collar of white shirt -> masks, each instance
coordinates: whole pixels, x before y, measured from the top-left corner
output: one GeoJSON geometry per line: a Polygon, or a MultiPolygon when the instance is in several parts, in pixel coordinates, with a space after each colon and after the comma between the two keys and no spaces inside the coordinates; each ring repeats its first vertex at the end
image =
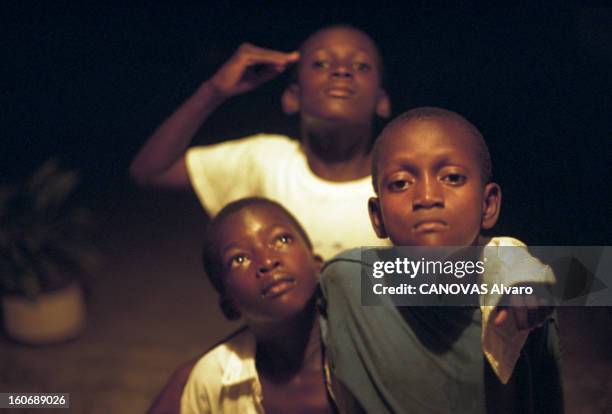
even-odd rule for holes
{"type": "Polygon", "coordinates": [[[251,335],[246,335],[245,340],[236,349],[230,350],[226,353],[227,358],[224,364],[221,382],[223,386],[228,387],[249,381],[258,381],[258,376],[255,364],[255,355],[256,345],[255,338],[251,335]]]}

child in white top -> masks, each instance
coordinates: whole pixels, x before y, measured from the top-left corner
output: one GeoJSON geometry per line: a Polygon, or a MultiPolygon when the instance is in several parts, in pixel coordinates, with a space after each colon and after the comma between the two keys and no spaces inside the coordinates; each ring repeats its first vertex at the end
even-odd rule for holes
{"type": "Polygon", "coordinates": [[[382,63],[377,47],[364,32],[349,26],[337,25],[324,28],[311,35],[302,45],[299,51],[284,53],[243,44],[234,55],[156,130],[134,159],[130,170],[133,177],[139,184],[188,188],[191,184],[209,215],[214,215],[228,202],[247,196],[264,196],[280,202],[299,218],[312,237],[315,248],[327,259],[341,250],[362,245],[380,245],[369,224],[366,207],[367,199],[372,193],[369,183],[374,118],[390,116],[390,102],[381,84],[382,63]],[[192,138],[211,113],[229,97],[249,91],[285,70],[297,62],[297,79],[287,87],[282,97],[283,110],[288,114],[300,113],[300,141],[295,141],[283,136],[261,136],[187,150],[192,138]]]}

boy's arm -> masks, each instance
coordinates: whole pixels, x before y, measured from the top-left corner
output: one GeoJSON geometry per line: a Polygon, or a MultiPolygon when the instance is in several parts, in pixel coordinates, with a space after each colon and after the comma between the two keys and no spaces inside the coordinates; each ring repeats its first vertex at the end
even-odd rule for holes
{"type": "Polygon", "coordinates": [[[130,166],[130,175],[140,185],[166,186],[182,188],[190,186],[185,159],[185,154],[195,134],[213,111],[229,97],[249,91],[284,71],[291,64],[299,59],[299,52],[285,53],[261,48],[245,43],[239,47],[232,57],[208,80],[202,83],[195,93],[182,104],[172,115],[157,128],[137,154],[130,166]]]}

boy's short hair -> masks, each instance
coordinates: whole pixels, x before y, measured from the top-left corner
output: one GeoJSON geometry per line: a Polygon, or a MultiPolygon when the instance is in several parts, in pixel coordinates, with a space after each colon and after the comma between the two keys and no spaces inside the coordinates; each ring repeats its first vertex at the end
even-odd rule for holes
{"type": "Polygon", "coordinates": [[[232,215],[244,209],[256,206],[265,206],[274,208],[282,212],[304,240],[309,249],[313,249],[311,241],[301,225],[295,217],[280,204],[274,201],[261,197],[248,197],[229,203],[209,222],[205,231],[202,254],[203,267],[211,283],[220,295],[225,295],[225,290],[223,276],[224,274],[223,263],[218,251],[218,240],[217,235],[224,221],[232,215]]]}
{"type": "Polygon", "coordinates": [[[378,194],[377,182],[378,172],[378,161],[381,144],[378,144],[387,131],[401,123],[406,123],[413,120],[437,118],[450,119],[457,121],[471,134],[475,141],[477,154],[480,165],[480,172],[483,185],[489,183],[492,178],[492,163],[489,150],[484,138],[478,129],[470,122],[465,118],[457,113],[446,109],[435,107],[421,107],[407,111],[393,119],[383,130],[375,142],[372,154],[372,181],[375,193],[378,194]]]}

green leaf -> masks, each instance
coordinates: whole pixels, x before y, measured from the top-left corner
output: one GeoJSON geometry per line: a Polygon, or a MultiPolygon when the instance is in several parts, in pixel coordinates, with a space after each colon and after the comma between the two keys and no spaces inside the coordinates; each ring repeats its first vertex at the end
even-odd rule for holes
{"type": "Polygon", "coordinates": [[[68,275],[88,269],[95,258],[95,250],[86,241],[90,239],[92,218],[89,211],[73,204],[70,198],[79,182],[79,173],[61,169],[57,160],[50,159],[34,171],[30,178],[19,183],[0,187],[0,292],[17,292],[29,296],[35,295],[63,278],[55,276],[66,270],[68,275]]]}

